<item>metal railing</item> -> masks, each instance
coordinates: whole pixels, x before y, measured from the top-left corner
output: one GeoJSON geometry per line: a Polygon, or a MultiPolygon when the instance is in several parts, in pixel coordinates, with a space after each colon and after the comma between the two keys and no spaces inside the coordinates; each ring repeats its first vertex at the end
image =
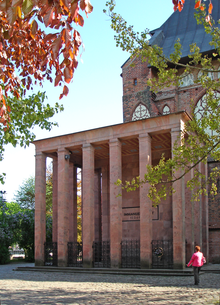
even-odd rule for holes
{"type": "Polygon", "coordinates": [[[138,240],[125,240],[121,242],[121,267],[124,268],[140,268],[140,241],[138,240]]]}
{"type": "Polygon", "coordinates": [[[44,245],[44,265],[47,266],[57,266],[57,242],[45,242],[44,245]]]}
{"type": "Polygon", "coordinates": [[[68,266],[71,267],[83,267],[83,252],[82,243],[76,242],[68,242],[67,247],[68,245],[68,266]]]}
{"type": "Polygon", "coordinates": [[[152,268],[159,269],[172,269],[173,267],[173,241],[171,240],[152,240],[152,268]]]}
{"type": "Polygon", "coordinates": [[[96,241],[94,242],[93,243],[93,267],[96,268],[109,268],[111,267],[110,258],[110,242],[108,241],[96,241]]]}

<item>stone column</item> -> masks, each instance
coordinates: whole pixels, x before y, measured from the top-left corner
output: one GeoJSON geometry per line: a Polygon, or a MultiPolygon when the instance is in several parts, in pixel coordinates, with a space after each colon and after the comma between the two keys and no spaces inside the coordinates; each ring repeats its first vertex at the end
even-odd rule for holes
{"type": "Polygon", "coordinates": [[[58,266],[62,267],[67,266],[67,258],[68,254],[67,247],[67,243],[69,240],[69,159],[65,157],[69,155],[69,151],[63,148],[58,150],[58,246],[58,266]]]}
{"type": "Polygon", "coordinates": [[[58,162],[57,158],[53,158],[53,214],[52,231],[52,238],[53,242],[57,242],[58,238],[58,234],[57,230],[58,226],[58,162]]]}
{"type": "MultiPolygon", "coordinates": [[[[176,192],[172,196],[172,201],[173,223],[173,263],[174,269],[181,269],[185,268],[185,182],[183,178],[173,183],[173,186],[176,192]]],[[[181,146],[181,141],[179,137],[181,133],[180,128],[176,128],[171,130],[171,143],[172,151],[176,140],[181,146]]],[[[179,170],[175,173],[175,177],[180,177],[183,171],[179,170]]]]}
{"type": "Polygon", "coordinates": [[[72,162],[71,164],[70,162],[69,171],[69,194],[70,198],[69,203],[69,241],[72,242],[76,242],[77,240],[77,169],[72,162]]]}
{"type": "Polygon", "coordinates": [[[122,161],[121,146],[121,142],[117,139],[112,139],[109,144],[110,160],[110,241],[111,263],[111,268],[117,268],[121,267],[121,252],[122,230],[122,197],[116,197],[121,192],[121,188],[115,185],[116,179],[122,179],[122,161]]]}
{"type": "Polygon", "coordinates": [[[94,180],[94,211],[95,231],[94,240],[97,241],[102,241],[102,233],[101,226],[102,222],[101,219],[102,215],[101,196],[101,171],[100,169],[96,169],[95,171],[94,180]]]}
{"type": "MultiPolygon", "coordinates": [[[[203,195],[202,197],[203,207],[203,211],[202,215],[203,221],[203,232],[202,236],[203,236],[202,246],[202,250],[208,262],[209,258],[209,223],[208,219],[209,214],[208,209],[208,196],[203,195]]],[[[207,163],[202,163],[201,166],[203,175],[205,175],[207,181],[208,173],[208,167],[207,163]]],[[[208,195],[208,188],[206,185],[206,189],[208,195]]]]}
{"type": "Polygon", "coordinates": [[[35,169],[35,266],[44,266],[44,243],[46,240],[46,156],[43,152],[38,152],[35,157],[36,157],[35,162],[36,162],[35,169]]]}
{"type": "Polygon", "coordinates": [[[107,241],[110,240],[110,232],[109,209],[109,171],[108,166],[104,166],[106,167],[102,167],[102,237],[103,241],[107,241]]]}
{"type": "MultiPolygon", "coordinates": [[[[140,258],[141,268],[151,268],[152,262],[152,248],[151,244],[152,238],[152,201],[148,197],[149,188],[149,184],[145,183],[139,190],[140,196],[140,258]]],[[[144,134],[139,136],[139,174],[141,179],[143,179],[146,172],[146,165],[151,164],[151,138],[148,134],[144,134]]]]}
{"type": "MultiPolygon", "coordinates": [[[[194,208],[193,191],[189,189],[185,183],[185,194],[186,193],[185,198],[186,196],[185,205],[185,216],[186,214],[185,221],[185,237],[187,242],[186,247],[186,262],[190,262],[189,261],[191,257],[194,252],[194,231],[195,225],[194,208]]],[[[194,169],[192,168],[186,175],[185,180],[186,182],[194,178],[194,169]]],[[[192,163],[191,166],[193,165],[192,163]]]]}
{"type": "Polygon", "coordinates": [[[82,226],[83,230],[83,267],[87,268],[91,268],[92,266],[93,255],[93,251],[92,247],[94,239],[94,147],[90,144],[83,144],[83,165],[82,172],[83,170],[82,178],[82,182],[83,214],[83,222],[82,226]]]}

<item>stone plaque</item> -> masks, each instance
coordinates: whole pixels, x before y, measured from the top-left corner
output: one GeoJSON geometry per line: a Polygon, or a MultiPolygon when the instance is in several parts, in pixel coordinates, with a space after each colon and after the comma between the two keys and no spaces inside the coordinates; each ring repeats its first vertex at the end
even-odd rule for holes
{"type": "Polygon", "coordinates": [[[140,221],[140,207],[130,207],[128,208],[122,208],[122,220],[123,222],[136,221],[140,221]]]}

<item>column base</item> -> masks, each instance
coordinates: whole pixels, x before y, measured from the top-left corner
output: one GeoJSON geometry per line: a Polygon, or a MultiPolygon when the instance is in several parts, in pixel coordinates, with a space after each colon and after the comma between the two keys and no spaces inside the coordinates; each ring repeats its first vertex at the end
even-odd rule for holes
{"type": "Polygon", "coordinates": [[[87,260],[83,260],[83,268],[93,268],[93,266],[92,261],[87,260]]]}
{"type": "Polygon", "coordinates": [[[35,259],[35,266],[44,266],[44,260],[39,259],[35,259]]]}
{"type": "Polygon", "coordinates": [[[185,269],[186,267],[184,263],[173,263],[173,269],[185,269]]]}
{"type": "Polygon", "coordinates": [[[58,267],[67,267],[67,261],[66,260],[58,259],[58,267]]]}
{"type": "Polygon", "coordinates": [[[141,260],[140,265],[141,269],[152,269],[152,263],[149,261],[145,260],[141,260]]]}

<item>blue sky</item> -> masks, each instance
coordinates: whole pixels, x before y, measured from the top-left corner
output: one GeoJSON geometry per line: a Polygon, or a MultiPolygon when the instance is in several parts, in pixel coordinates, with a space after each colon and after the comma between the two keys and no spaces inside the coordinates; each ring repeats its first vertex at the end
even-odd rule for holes
{"type": "MultiPolygon", "coordinates": [[[[85,49],[81,57],[83,62],[79,60],[79,64],[75,73],[73,81],[69,86],[69,95],[61,100],[65,108],[64,112],[57,114],[53,120],[59,122],[59,127],[54,127],[52,131],[48,132],[35,128],[36,139],[46,138],[115,124],[122,123],[122,89],[121,66],[128,58],[129,54],[116,47],[114,39],[114,33],[110,27],[110,20],[103,12],[106,0],[91,0],[94,9],[87,19],[84,15],[85,23],[83,28],[79,27],[78,30],[82,37],[85,49]]],[[[159,27],[173,12],[172,0],[159,0],[155,1],[145,0],[116,0],[116,11],[122,15],[127,21],[129,25],[133,25],[135,30],[140,32],[146,28],[152,30],[159,27]]],[[[14,194],[23,181],[35,173],[35,148],[32,143],[28,148],[13,148],[10,144],[6,148],[4,159],[0,164],[0,171],[6,173],[6,181],[4,185],[0,185],[0,190],[6,191],[6,197],[7,201],[12,201],[14,194]]],[[[52,104],[58,100],[61,88],[54,88],[52,84],[45,82],[43,88],[34,88],[38,90],[46,91],[49,103],[52,104]]]]}

